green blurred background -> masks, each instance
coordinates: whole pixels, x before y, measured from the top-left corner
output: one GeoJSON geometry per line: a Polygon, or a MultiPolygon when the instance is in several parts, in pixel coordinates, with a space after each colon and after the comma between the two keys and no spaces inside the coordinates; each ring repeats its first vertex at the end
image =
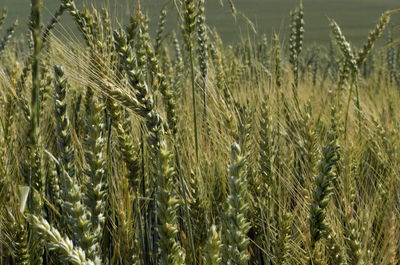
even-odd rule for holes
{"type": "MultiPolygon", "coordinates": [[[[305,42],[312,43],[326,44],[329,39],[328,17],[334,18],[339,24],[350,41],[358,45],[362,43],[369,31],[378,20],[381,13],[389,9],[400,8],[400,0],[303,0],[305,8],[305,15],[306,29],[305,42]]],[[[289,11],[298,4],[298,0],[234,0],[238,13],[236,19],[232,16],[227,0],[206,0],[207,6],[207,16],[208,24],[212,27],[216,27],[225,41],[233,43],[241,40],[239,36],[253,35],[249,25],[244,18],[243,14],[252,21],[259,35],[265,33],[269,37],[273,31],[278,32],[284,40],[288,34],[289,11]]],[[[19,30],[20,35],[27,29],[26,22],[29,15],[30,0],[0,0],[0,7],[7,7],[9,11],[9,17],[6,24],[10,25],[14,19],[18,19],[20,23],[19,30]]],[[[166,4],[170,7],[168,32],[176,25],[176,14],[173,10],[173,0],[142,0],[143,5],[147,11],[151,21],[150,30],[155,31],[160,9],[166,4]]],[[[105,6],[110,9],[113,17],[124,23],[135,5],[136,0],[99,0],[93,1],[97,7],[105,6]]],[[[59,5],[59,0],[44,0],[47,20],[59,5]]],[[[57,29],[60,34],[66,36],[72,25],[68,18],[64,18],[64,26],[57,29]]],[[[75,0],[79,6],[91,7],[91,1],[75,0]]],[[[399,21],[400,13],[394,19],[395,25],[399,21]]],[[[400,30],[396,29],[395,33],[399,34],[400,30]]]]}

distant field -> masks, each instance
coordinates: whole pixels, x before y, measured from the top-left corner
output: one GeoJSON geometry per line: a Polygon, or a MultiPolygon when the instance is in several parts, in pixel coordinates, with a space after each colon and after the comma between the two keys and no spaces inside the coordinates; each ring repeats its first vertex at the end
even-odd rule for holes
{"type": "MultiPolygon", "coordinates": [[[[399,8],[400,4],[399,0],[336,0],[332,1],[322,0],[303,0],[305,7],[306,33],[305,42],[325,43],[329,38],[329,33],[327,17],[331,17],[338,21],[349,38],[352,42],[359,43],[365,39],[366,35],[377,20],[382,12],[388,9],[399,8]]],[[[289,10],[298,2],[294,0],[236,0],[237,10],[244,14],[253,21],[258,33],[265,33],[269,35],[274,31],[280,32],[286,36],[289,10]]],[[[209,25],[216,27],[226,41],[234,42],[238,40],[239,32],[246,33],[248,28],[245,24],[244,19],[239,15],[236,22],[230,14],[228,5],[221,7],[220,0],[208,0],[207,16],[209,25]]],[[[29,0],[2,0],[0,6],[7,6],[10,14],[9,23],[13,20],[18,18],[22,25],[25,21],[29,14],[29,0]]],[[[116,17],[125,18],[129,15],[130,8],[136,1],[130,1],[124,0],[120,1],[102,0],[96,0],[96,4],[110,6],[114,11],[116,17]]],[[[172,1],[154,0],[142,0],[143,4],[148,10],[149,15],[152,20],[151,28],[154,30],[154,26],[157,22],[158,12],[165,3],[172,3],[172,1]]],[[[59,1],[55,0],[45,0],[46,9],[49,15],[56,9],[59,1]]],[[[176,14],[169,15],[170,25],[176,20],[176,14]]],[[[89,3],[90,1],[75,1],[89,3]]]]}

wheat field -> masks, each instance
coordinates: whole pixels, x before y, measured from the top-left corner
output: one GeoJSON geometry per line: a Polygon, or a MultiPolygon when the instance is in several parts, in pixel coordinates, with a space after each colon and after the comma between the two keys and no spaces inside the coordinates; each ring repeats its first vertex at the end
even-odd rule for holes
{"type": "MultiPolygon", "coordinates": [[[[0,264],[143,265],[215,265],[328,264],[333,265],[398,264],[400,255],[399,207],[400,131],[399,105],[400,95],[400,51],[396,24],[389,21],[400,15],[398,8],[376,15],[376,24],[358,48],[342,30],[340,19],[326,18],[331,43],[326,46],[304,44],[307,30],[307,11],[299,1],[287,16],[290,23],[287,36],[277,33],[271,36],[241,37],[242,41],[234,44],[225,43],[217,31],[207,23],[205,0],[176,0],[161,8],[156,34],[151,34],[146,10],[137,3],[127,23],[115,22],[108,9],[82,8],[72,0],[60,0],[58,9],[49,22],[43,16],[43,0],[32,0],[29,22],[22,39],[15,34],[17,25],[8,20],[6,9],[0,11],[0,264]],[[79,31],[76,36],[61,35],[61,17],[70,17],[79,31]],[[175,21],[168,21],[170,12],[176,12],[175,21]],[[167,22],[174,25],[171,31],[165,30],[167,22]],[[384,45],[375,45],[379,39],[384,45]]],[[[231,17],[235,18],[241,12],[232,0],[224,2],[231,17]]]]}

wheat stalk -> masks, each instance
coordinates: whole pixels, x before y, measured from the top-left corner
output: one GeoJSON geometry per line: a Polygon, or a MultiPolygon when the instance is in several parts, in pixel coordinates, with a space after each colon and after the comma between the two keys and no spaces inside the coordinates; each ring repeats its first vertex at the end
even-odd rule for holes
{"type": "Polygon", "coordinates": [[[315,249],[315,245],[324,235],[328,226],[325,221],[326,213],[326,207],[328,206],[329,200],[333,190],[332,186],[332,182],[335,178],[334,168],[338,161],[338,153],[339,147],[337,144],[337,137],[335,132],[330,131],[327,136],[328,143],[322,150],[322,157],[317,166],[318,170],[318,175],[314,178],[315,188],[312,193],[312,201],[309,207],[310,214],[309,219],[311,238],[311,247],[315,249]]]}
{"type": "Polygon", "coordinates": [[[250,227],[250,223],[246,219],[248,209],[248,205],[245,201],[247,191],[246,188],[246,161],[238,144],[234,143],[231,148],[231,155],[232,163],[229,168],[229,173],[230,177],[228,182],[229,190],[229,195],[227,199],[226,207],[225,220],[224,224],[225,228],[225,233],[223,233],[224,242],[223,262],[227,264],[235,264],[244,265],[248,263],[250,257],[247,249],[249,244],[249,240],[247,237],[247,233],[250,227]]]}
{"type": "Polygon", "coordinates": [[[65,262],[72,265],[100,265],[102,261],[98,260],[93,261],[86,258],[85,252],[79,247],[75,247],[72,241],[67,237],[62,237],[60,233],[57,229],[53,227],[42,217],[38,217],[33,215],[30,222],[31,222],[39,236],[45,241],[50,251],[54,251],[60,254],[58,257],[60,261],[65,262]]]}

